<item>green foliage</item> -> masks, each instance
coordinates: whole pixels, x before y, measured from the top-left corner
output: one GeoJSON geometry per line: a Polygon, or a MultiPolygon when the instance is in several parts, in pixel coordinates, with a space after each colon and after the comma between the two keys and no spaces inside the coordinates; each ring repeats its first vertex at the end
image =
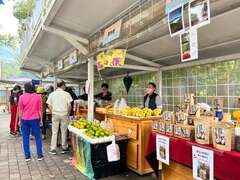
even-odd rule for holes
{"type": "Polygon", "coordinates": [[[10,34],[2,34],[4,35],[0,35],[0,46],[5,46],[10,47],[15,49],[18,45],[18,41],[17,37],[10,34]]]}
{"type": "Polygon", "coordinates": [[[17,1],[13,9],[13,15],[19,20],[19,24],[18,31],[20,39],[24,38],[23,37],[23,34],[26,29],[26,22],[28,18],[29,17],[31,16],[34,5],[35,0],[21,0],[17,1]]]}

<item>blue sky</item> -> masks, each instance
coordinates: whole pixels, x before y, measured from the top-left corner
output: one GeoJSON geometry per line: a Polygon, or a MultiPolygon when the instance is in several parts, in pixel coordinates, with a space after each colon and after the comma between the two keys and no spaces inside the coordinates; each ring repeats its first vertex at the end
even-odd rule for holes
{"type": "Polygon", "coordinates": [[[170,12],[170,14],[169,18],[170,22],[178,17],[181,17],[182,15],[182,7],[180,7],[174,10],[175,11],[170,12]]]}
{"type": "Polygon", "coordinates": [[[3,0],[4,4],[1,4],[0,7],[0,34],[6,34],[11,33],[9,34],[17,35],[18,21],[13,15],[13,7],[16,1],[14,0],[3,0]]]}

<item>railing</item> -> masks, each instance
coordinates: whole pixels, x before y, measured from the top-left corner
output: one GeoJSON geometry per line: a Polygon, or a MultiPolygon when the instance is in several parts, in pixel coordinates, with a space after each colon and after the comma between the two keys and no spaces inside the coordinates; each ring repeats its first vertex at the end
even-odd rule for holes
{"type": "Polygon", "coordinates": [[[23,37],[23,41],[21,47],[21,54],[24,55],[30,44],[41,23],[42,23],[43,18],[46,13],[46,12],[49,7],[49,6],[53,0],[35,0],[35,4],[33,9],[32,14],[27,21],[26,31],[25,32],[23,37]]]}

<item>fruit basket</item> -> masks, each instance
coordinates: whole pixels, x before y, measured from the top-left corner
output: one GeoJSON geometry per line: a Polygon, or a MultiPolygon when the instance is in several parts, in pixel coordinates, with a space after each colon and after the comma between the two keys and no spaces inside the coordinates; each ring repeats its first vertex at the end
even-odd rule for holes
{"type": "Polygon", "coordinates": [[[69,131],[73,133],[82,138],[88,142],[92,144],[103,143],[112,141],[113,137],[111,132],[109,130],[105,129],[99,124],[93,124],[93,123],[88,121],[83,118],[80,118],[79,120],[71,122],[69,126],[68,127],[69,131]]]}

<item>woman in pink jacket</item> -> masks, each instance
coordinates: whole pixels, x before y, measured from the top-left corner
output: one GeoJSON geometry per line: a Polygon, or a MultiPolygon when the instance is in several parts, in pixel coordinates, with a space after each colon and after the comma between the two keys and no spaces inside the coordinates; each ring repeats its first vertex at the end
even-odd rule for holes
{"type": "Polygon", "coordinates": [[[38,160],[42,160],[43,159],[42,146],[42,142],[40,130],[40,126],[42,125],[41,119],[42,105],[42,100],[41,96],[36,94],[35,91],[35,86],[30,82],[24,85],[25,92],[21,97],[20,95],[19,104],[19,120],[20,118],[23,140],[23,145],[26,161],[30,161],[31,159],[30,146],[29,141],[30,131],[32,131],[35,137],[36,144],[37,150],[38,160]]]}

